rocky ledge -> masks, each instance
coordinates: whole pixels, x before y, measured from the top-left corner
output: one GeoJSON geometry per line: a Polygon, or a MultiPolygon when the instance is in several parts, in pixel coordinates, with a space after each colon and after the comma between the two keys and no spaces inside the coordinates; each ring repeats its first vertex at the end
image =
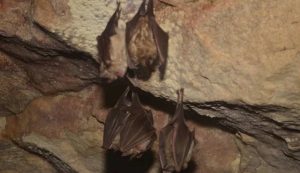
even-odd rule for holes
{"type": "MultiPolygon", "coordinates": [[[[279,173],[285,172],[298,173],[300,168],[300,37],[298,33],[300,29],[300,2],[292,0],[280,1],[269,1],[251,0],[247,1],[221,0],[206,0],[190,1],[162,0],[155,3],[155,12],[158,23],[169,35],[169,56],[164,80],[160,80],[157,72],[147,81],[134,80],[134,85],[141,89],[140,94],[145,105],[154,111],[155,126],[158,130],[166,123],[167,115],[173,113],[176,90],[181,87],[185,88],[185,103],[190,127],[195,128],[198,144],[189,168],[186,172],[279,173]]],[[[137,172],[157,172],[159,166],[154,153],[148,153],[140,160],[127,161],[116,153],[107,153],[101,149],[103,125],[107,112],[121,92],[115,92],[123,89],[127,82],[121,81],[107,85],[99,76],[99,62],[96,38],[104,29],[116,6],[115,1],[53,0],[36,0],[31,1],[3,0],[0,4],[0,125],[1,136],[0,148],[1,172],[30,172],[42,169],[48,172],[56,171],[39,157],[24,152],[8,139],[21,137],[24,142],[31,143],[47,150],[78,172],[119,172],[111,164],[118,164],[122,170],[137,171],[130,167],[138,162],[141,166],[137,172]]],[[[141,2],[121,0],[123,10],[120,23],[121,28],[134,14],[141,2]]]]}

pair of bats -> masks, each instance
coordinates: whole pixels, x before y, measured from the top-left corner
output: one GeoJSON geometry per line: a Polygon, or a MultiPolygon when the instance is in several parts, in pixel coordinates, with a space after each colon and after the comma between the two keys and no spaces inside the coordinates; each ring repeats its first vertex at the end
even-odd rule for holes
{"type": "Polygon", "coordinates": [[[119,33],[118,21],[120,17],[120,3],[118,2],[116,11],[110,19],[105,29],[97,39],[98,45],[98,50],[101,64],[100,71],[105,73],[110,72],[110,77],[114,79],[119,77],[123,77],[124,64],[116,63],[111,62],[118,62],[127,57],[127,64],[129,72],[133,72],[134,77],[143,80],[148,80],[153,72],[158,68],[161,81],[164,77],[166,68],[168,53],[168,42],[169,36],[156,22],[153,10],[153,0],[143,0],[143,1],[136,15],[128,22],[126,24],[124,43],[125,43],[125,54],[122,48],[123,44],[119,44],[124,40],[120,39],[118,42],[114,41],[119,33]]]}
{"type": "MultiPolygon", "coordinates": [[[[151,111],[144,109],[140,102],[137,94],[133,90],[131,93],[131,98],[128,98],[130,90],[128,87],[108,114],[104,127],[103,146],[104,148],[109,149],[120,150],[125,156],[130,155],[131,157],[140,156],[142,153],[151,148],[151,146],[156,139],[156,132],[153,126],[153,117],[151,111]]],[[[187,167],[192,155],[192,151],[196,142],[193,131],[192,133],[187,126],[185,121],[183,107],[183,89],[178,91],[178,98],[175,115],[170,119],[167,125],[160,131],[159,138],[159,157],[163,172],[171,172],[176,171],[178,172],[187,167]]]]}

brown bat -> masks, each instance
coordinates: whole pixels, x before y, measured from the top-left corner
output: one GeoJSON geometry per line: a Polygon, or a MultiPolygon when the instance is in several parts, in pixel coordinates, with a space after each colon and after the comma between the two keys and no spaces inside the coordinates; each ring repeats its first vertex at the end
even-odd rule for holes
{"type": "Polygon", "coordinates": [[[146,2],[147,0],[143,0],[143,2],[140,7],[137,13],[131,21],[127,22],[126,27],[126,47],[128,55],[128,66],[134,73],[134,74],[138,79],[147,80],[151,77],[152,72],[154,72],[158,66],[160,73],[160,78],[163,79],[166,67],[167,62],[168,50],[168,35],[156,22],[153,10],[153,0],[148,0],[147,4],[146,2]]]}
{"type": "Polygon", "coordinates": [[[108,80],[113,80],[124,76],[125,73],[127,68],[126,56],[125,39],[125,34],[124,30],[120,29],[118,26],[118,19],[119,21],[121,11],[120,6],[120,2],[117,2],[117,8],[112,16],[109,21],[105,29],[100,36],[97,37],[97,45],[99,57],[100,67],[100,77],[110,79],[108,80]]]}
{"type": "Polygon", "coordinates": [[[141,104],[137,94],[133,92],[132,95],[132,104],[129,109],[129,116],[120,135],[120,149],[123,153],[123,155],[139,156],[140,154],[141,153],[149,149],[152,145],[156,138],[155,128],[153,126],[153,116],[151,111],[149,110],[144,109],[141,104]]]}
{"type": "Polygon", "coordinates": [[[107,149],[111,149],[120,150],[124,156],[131,155],[132,157],[139,156],[143,152],[149,149],[156,138],[156,134],[153,125],[153,117],[151,111],[147,110],[143,108],[136,93],[132,91],[130,101],[128,97],[129,93],[129,88],[127,88],[120,98],[117,103],[109,113],[105,122],[104,130],[103,143],[103,147],[107,149]]]}
{"type": "Polygon", "coordinates": [[[177,104],[176,111],[174,116],[164,128],[160,131],[159,138],[159,156],[162,169],[165,172],[171,172],[175,171],[178,172],[186,168],[190,160],[192,155],[192,151],[196,143],[194,131],[192,133],[186,124],[184,116],[183,103],[183,89],[178,90],[178,99],[177,104]]]}

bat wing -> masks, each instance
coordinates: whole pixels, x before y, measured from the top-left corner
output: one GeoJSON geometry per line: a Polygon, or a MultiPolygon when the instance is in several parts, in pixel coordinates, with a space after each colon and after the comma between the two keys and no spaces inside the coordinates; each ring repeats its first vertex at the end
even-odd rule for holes
{"type": "Polygon", "coordinates": [[[97,37],[97,46],[100,58],[100,62],[102,62],[107,66],[109,66],[111,62],[110,51],[111,44],[110,42],[110,38],[114,35],[116,34],[116,29],[118,26],[118,21],[120,17],[120,13],[121,11],[120,6],[120,2],[117,3],[117,8],[116,10],[110,19],[106,27],[100,36],[97,37]]]}
{"type": "Polygon", "coordinates": [[[191,152],[193,150],[194,144],[194,134],[191,132],[189,130],[185,123],[179,122],[178,123],[175,128],[173,136],[173,146],[172,150],[174,159],[175,167],[176,171],[180,171],[186,166],[188,161],[190,160],[191,152]]]}
{"type": "Polygon", "coordinates": [[[187,125],[186,124],[184,116],[183,103],[183,89],[178,90],[178,98],[175,115],[173,120],[174,124],[174,128],[173,141],[172,149],[175,166],[175,171],[179,171],[186,167],[191,157],[191,152],[193,149],[195,142],[194,137],[194,133],[190,131],[187,125]]]}
{"type": "Polygon", "coordinates": [[[107,149],[111,149],[113,147],[112,144],[116,143],[119,141],[115,141],[118,134],[120,134],[121,131],[128,117],[128,114],[126,114],[126,111],[118,108],[113,108],[109,113],[105,122],[104,129],[103,143],[103,147],[107,149]]]}
{"type": "Polygon", "coordinates": [[[153,117],[151,112],[144,109],[141,105],[137,95],[133,92],[132,97],[132,105],[129,110],[130,115],[129,116],[120,135],[120,148],[122,152],[135,155],[148,149],[156,138],[155,130],[153,126],[153,117]]]}
{"type": "Polygon", "coordinates": [[[178,99],[177,103],[176,110],[174,117],[170,119],[166,127],[161,130],[159,138],[159,154],[160,160],[163,170],[168,171],[172,171],[176,170],[178,172],[187,166],[187,164],[191,158],[193,148],[195,144],[194,132],[191,132],[185,122],[184,116],[183,105],[183,89],[178,91],[178,99]]]}
{"type": "Polygon", "coordinates": [[[108,149],[112,148],[112,144],[115,143],[119,142],[117,141],[115,141],[117,136],[118,135],[119,135],[129,115],[127,111],[128,105],[127,107],[126,98],[127,97],[129,90],[129,86],[123,93],[119,99],[116,104],[108,114],[106,119],[104,127],[103,142],[103,147],[108,149]]]}
{"type": "MultiPolygon", "coordinates": [[[[147,119],[148,118],[142,115],[130,115],[130,116],[126,122],[124,128],[121,133],[120,140],[120,145],[121,151],[125,152],[145,142],[147,143],[147,140],[150,144],[153,139],[152,139],[155,134],[155,130],[152,125],[147,119]]],[[[147,147],[143,149],[148,149],[148,146],[144,146],[147,147]]],[[[141,150],[143,150],[142,147],[141,150]]]]}
{"type": "Polygon", "coordinates": [[[160,132],[159,137],[159,157],[162,169],[165,171],[170,171],[174,170],[175,165],[174,167],[172,148],[172,144],[173,132],[174,126],[173,128],[172,124],[169,124],[163,128],[160,132]]]}
{"type": "MultiPolygon", "coordinates": [[[[134,35],[135,34],[137,25],[139,21],[139,18],[146,13],[145,4],[146,3],[145,0],[144,0],[141,5],[138,11],[132,19],[126,23],[125,35],[126,49],[129,50],[129,47],[130,41],[134,35]]],[[[129,68],[136,68],[136,64],[134,64],[131,60],[131,58],[128,58],[127,61],[129,68]]],[[[131,56],[130,54],[129,56],[131,56]]]]}
{"type": "Polygon", "coordinates": [[[137,13],[131,21],[127,22],[126,27],[126,46],[129,58],[128,59],[128,64],[129,68],[133,70],[137,78],[144,80],[150,79],[152,72],[156,70],[157,65],[160,72],[160,78],[163,79],[165,72],[167,62],[168,46],[168,40],[169,38],[167,33],[163,31],[161,27],[156,22],[153,10],[153,0],[149,0],[146,6],[146,0],[144,0],[139,9],[137,13]],[[135,42],[131,40],[137,41],[135,42]]]}
{"type": "Polygon", "coordinates": [[[163,79],[164,77],[165,72],[167,63],[168,51],[168,43],[169,37],[167,32],[163,31],[163,30],[157,23],[154,17],[155,16],[151,16],[149,21],[154,37],[155,43],[157,48],[159,59],[159,63],[160,78],[163,79]]]}

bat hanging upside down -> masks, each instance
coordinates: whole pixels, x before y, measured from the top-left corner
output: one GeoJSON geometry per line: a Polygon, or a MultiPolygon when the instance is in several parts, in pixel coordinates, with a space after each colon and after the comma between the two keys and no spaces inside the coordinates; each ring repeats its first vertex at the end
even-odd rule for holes
{"type": "Polygon", "coordinates": [[[123,154],[125,156],[129,155],[133,157],[142,155],[141,153],[149,149],[152,145],[156,138],[155,128],[153,126],[153,119],[152,112],[143,108],[141,104],[137,94],[133,91],[131,91],[131,98],[128,98],[130,88],[127,88],[120,98],[117,103],[108,114],[107,118],[105,122],[104,128],[103,147],[107,149],[111,149],[120,150],[123,154]]]}
{"type": "Polygon", "coordinates": [[[117,7],[114,13],[111,17],[106,27],[99,37],[97,37],[97,45],[99,57],[100,69],[100,77],[111,81],[124,76],[126,72],[127,66],[126,57],[125,34],[124,29],[119,28],[118,23],[121,13],[120,2],[117,2],[117,7]]]}
{"type": "Polygon", "coordinates": [[[184,116],[183,103],[183,89],[178,90],[178,97],[175,115],[170,120],[168,124],[160,131],[159,140],[159,156],[161,164],[162,169],[165,173],[174,171],[179,172],[183,169],[186,168],[191,158],[193,149],[196,143],[194,131],[192,133],[186,124],[184,116]]]}
{"type": "Polygon", "coordinates": [[[167,33],[163,31],[161,27],[156,22],[153,10],[153,0],[144,0],[140,7],[137,13],[131,21],[127,22],[126,27],[126,45],[128,57],[128,66],[133,72],[136,78],[144,80],[148,80],[153,72],[158,68],[160,72],[160,79],[163,79],[165,71],[167,61],[168,51],[168,40],[169,38],[167,33]]]}

